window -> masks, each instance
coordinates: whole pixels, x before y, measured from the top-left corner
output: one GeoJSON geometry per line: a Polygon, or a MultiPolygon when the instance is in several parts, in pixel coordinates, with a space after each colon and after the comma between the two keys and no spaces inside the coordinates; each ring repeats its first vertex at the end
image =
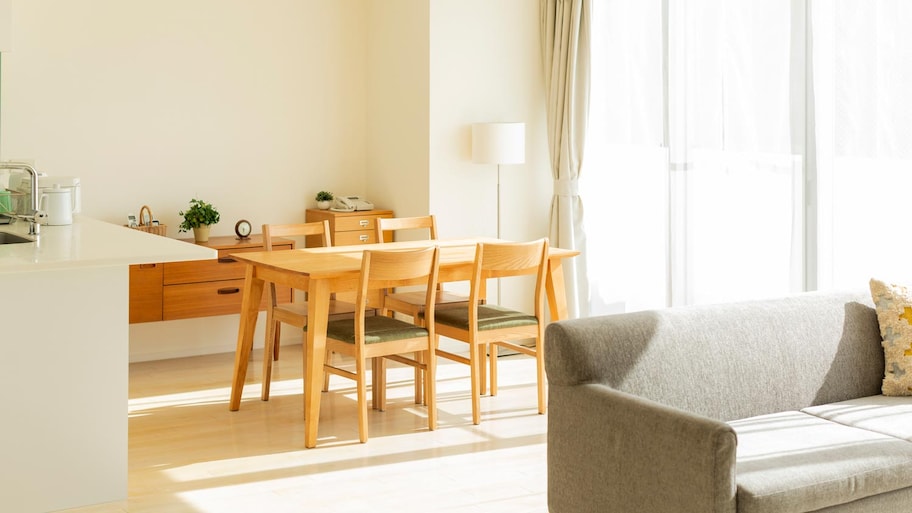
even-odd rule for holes
{"type": "Polygon", "coordinates": [[[780,295],[804,289],[805,21],[803,2],[788,0],[693,0],[666,2],[659,0],[610,0],[593,3],[593,50],[590,125],[581,183],[585,211],[592,314],[780,295]]]}
{"type": "Polygon", "coordinates": [[[818,253],[817,288],[863,288],[871,277],[901,283],[912,283],[912,269],[909,256],[912,252],[912,239],[904,229],[910,216],[907,204],[912,185],[912,36],[908,29],[912,20],[912,3],[901,0],[884,1],[841,0],[813,3],[813,82],[817,189],[818,193],[816,238],[818,253]]]}

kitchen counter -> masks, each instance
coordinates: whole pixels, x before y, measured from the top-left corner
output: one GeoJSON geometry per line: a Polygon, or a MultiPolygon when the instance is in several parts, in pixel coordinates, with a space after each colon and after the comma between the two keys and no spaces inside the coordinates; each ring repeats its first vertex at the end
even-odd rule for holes
{"type": "MultiPolygon", "coordinates": [[[[0,245],[0,290],[3,294],[0,310],[0,350],[8,363],[0,375],[0,400],[6,421],[0,424],[0,494],[3,511],[47,512],[122,500],[127,498],[129,315],[129,265],[215,258],[215,250],[79,216],[69,226],[42,226],[38,242],[0,245]]],[[[0,225],[0,231],[27,236],[28,223],[19,221],[10,225],[0,225]]]]}
{"type": "MultiPolygon", "coordinates": [[[[72,225],[62,226],[41,226],[37,243],[6,244],[0,246],[0,273],[74,268],[207,259],[216,257],[216,252],[208,248],[165,237],[157,236],[77,215],[72,225]]],[[[36,237],[27,235],[29,223],[20,220],[8,225],[0,225],[0,232],[14,233],[31,239],[36,237]]]]}

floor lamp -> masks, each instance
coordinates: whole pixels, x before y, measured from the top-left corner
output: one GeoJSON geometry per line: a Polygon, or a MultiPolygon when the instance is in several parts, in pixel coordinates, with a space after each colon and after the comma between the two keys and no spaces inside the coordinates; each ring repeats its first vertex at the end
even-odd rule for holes
{"type": "MultiPolygon", "coordinates": [[[[477,123],[472,125],[472,159],[474,163],[483,164],[497,164],[497,238],[501,239],[501,190],[500,167],[505,164],[523,164],[525,160],[525,123],[477,123]]],[[[497,297],[497,303],[501,304],[501,291],[500,282],[498,278],[497,297]]]]}
{"type": "Polygon", "coordinates": [[[497,239],[501,238],[501,214],[500,210],[501,192],[500,166],[506,164],[523,164],[525,160],[525,123],[477,123],[472,125],[472,159],[474,163],[483,164],[497,164],[497,239]]]}

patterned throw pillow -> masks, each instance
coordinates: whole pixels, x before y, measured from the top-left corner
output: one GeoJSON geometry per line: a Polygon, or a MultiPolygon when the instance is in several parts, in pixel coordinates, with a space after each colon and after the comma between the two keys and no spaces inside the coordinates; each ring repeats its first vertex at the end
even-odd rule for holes
{"type": "Polygon", "coordinates": [[[871,279],[870,287],[880,328],[885,356],[885,375],[882,385],[882,394],[889,396],[912,396],[912,289],[871,279]]]}

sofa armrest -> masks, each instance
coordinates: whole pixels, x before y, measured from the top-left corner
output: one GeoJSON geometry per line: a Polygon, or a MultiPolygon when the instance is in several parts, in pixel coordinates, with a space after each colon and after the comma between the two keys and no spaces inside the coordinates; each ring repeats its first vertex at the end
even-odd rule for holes
{"type": "Polygon", "coordinates": [[[548,502],[551,513],[590,512],[644,512],[673,511],[679,513],[726,513],[736,511],[735,461],[737,445],[735,431],[725,423],[668,407],[597,384],[551,386],[549,393],[548,436],[548,502]]]}

